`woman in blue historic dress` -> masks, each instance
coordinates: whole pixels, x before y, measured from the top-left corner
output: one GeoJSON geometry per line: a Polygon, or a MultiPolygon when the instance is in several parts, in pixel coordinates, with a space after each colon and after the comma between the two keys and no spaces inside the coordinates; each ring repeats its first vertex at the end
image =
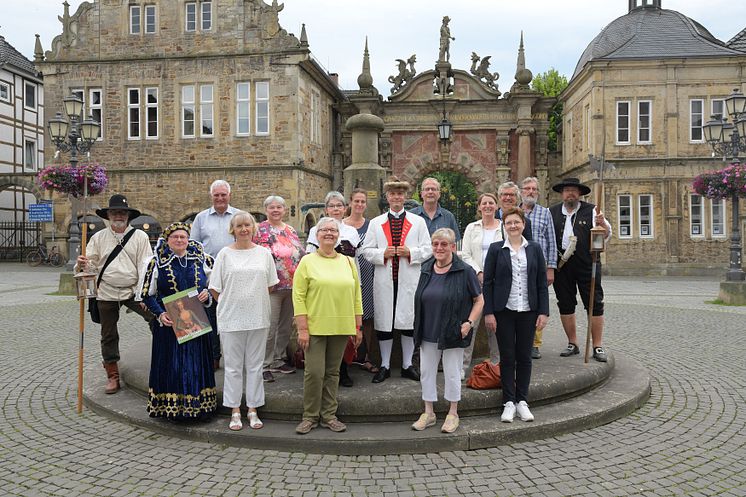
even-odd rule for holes
{"type": "Polygon", "coordinates": [[[190,228],[189,224],[178,222],[167,227],[158,241],[153,258],[148,264],[140,296],[146,305],[159,318],[150,326],[153,333],[147,409],[151,417],[163,417],[175,420],[206,420],[213,415],[217,407],[216,391],[209,335],[205,334],[179,344],[172,327],[173,323],[166,312],[162,298],[195,287],[198,292],[198,299],[206,306],[212,305],[212,298],[207,290],[209,273],[213,264],[213,259],[205,253],[200,243],[189,239],[190,228]]]}

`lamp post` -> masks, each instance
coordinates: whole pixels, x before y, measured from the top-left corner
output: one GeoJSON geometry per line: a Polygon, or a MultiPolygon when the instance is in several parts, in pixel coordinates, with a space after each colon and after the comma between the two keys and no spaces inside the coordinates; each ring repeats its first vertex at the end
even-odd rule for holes
{"type": "MultiPolygon", "coordinates": [[[[732,94],[727,97],[724,102],[726,112],[732,121],[728,123],[728,117],[720,116],[714,116],[703,127],[704,135],[707,142],[712,148],[714,156],[722,156],[723,160],[732,159],[732,163],[739,163],[739,152],[746,152],[746,96],[737,89],[734,89],[732,94]]],[[[726,274],[726,281],[744,281],[746,277],[741,264],[741,255],[742,251],[739,212],[739,197],[735,193],[731,196],[732,216],[732,221],[729,270],[726,274]]]]}
{"type": "MultiPolygon", "coordinates": [[[[69,121],[63,117],[61,113],[57,112],[54,118],[49,120],[48,127],[50,137],[57,150],[63,152],[70,152],[70,163],[74,168],[79,161],[79,155],[89,151],[100,134],[100,124],[91,117],[82,120],[83,102],[79,97],[73,95],[63,99],[65,113],[69,119],[69,121]]],[[[80,249],[80,229],[78,225],[78,205],[72,201],[72,217],[69,230],[68,249],[69,259],[65,267],[66,271],[72,271],[76,257],[80,249]]]]}
{"type": "Polygon", "coordinates": [[[448,77],[441,77],[438,89],[442,97],[442,120],[437,124],[439,138],[443,144],[447,143],[450,139],[452,128],[452,123],[448,120],[446,112],[446,96],[448,92],[448,77]]]}

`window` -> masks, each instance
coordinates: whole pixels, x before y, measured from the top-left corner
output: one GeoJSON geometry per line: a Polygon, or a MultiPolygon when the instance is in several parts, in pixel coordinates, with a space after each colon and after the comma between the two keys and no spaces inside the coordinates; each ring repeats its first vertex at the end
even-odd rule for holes
{"type": "Polygon", "coordinates": [[[190,32],[196,32],[197,4],[192,2],[185,4],[185,31],[190,32]]]}
{"type": "Polygon", "coordinates": [[[725,201],[721,198],[720,200],[711,200],[711,233],[712,237],[725,237],[725,201]]]}
{"type": "Polygon", "coordinates": [[[26,139],[24,145],[24,162],[25,168],[31,170],[35,170],[36,162],[36,141],[26,139]]]}
{"type": "Polygon", "coordinates": [[[653,238],[653,208],[652,201],[653,203],[652,195],[646,194],[638,196],[638,219],[639,220],[638,227],[640,238],[653,238]]]}
{"type": "Polygon", "coordinates": [[[724,117],[725,112],[724,99],[712,99],[711,104],[711,117],[714,119],[720,119],[724,117]]]}
{"type": "Polygon", "coordinates": [[[310,126],[310,139],[312,143],[320,143],[320,95],[316,92],[312,92],[311,95],[310,126]]]}
{"type": "Polygon", "coordinates": [[[195,87],[190,85],[182,87],[182,137],[195,137],[195,87]]]}
{"type": "Polygon", "coordinates": [[[141,7],[137,5],[131,5],[130,8],[130,34],[140,34],[141,30],[141,7]]]}
{"type": "Polygon", "coordinates": [[[103,117],[102,108],[103,104],[102,99],[102,89],[90,89],[89,92],[89,103],[88,107],[89,113],[93,120],[97,121],[101,126],[99,140],[103,139],[103,117]]]}
{"type": "Polygon", "coordinates": [[[256,94],[256,122],[255,127],[257,135],[269,135],[269,82],[257,82],[255,90],[256,94]]]}
{"type": "Polygon", "coordinates": [[[151,34],[156,32],[156,5],[145,5],[145,33],[151,34]]]}
{"type": "Polygon", "coordinates": [[[630,144],[630,103],[626,101],[621,101],[617,103],[617,117],[616,144],[630,144]]]}
{"type": "Polygon", "coordinates": [[[620,239],[627,239],[632,238],[631,226],[632,227],[631,199],[631,195],[618,195],[618,231],[620,239]]]}
{"type": "Polygon", "coordinates": [[[703,121],[704,101],[701,99],[690,100],[690,142],[703,142],[703,121]]]}
{"type": "Polygon", "coordinates": [[[37,89],[35,84],[29,83],[25,83],[25,90],[24,97],[25,95],[24,105],[26,108],[36,110],[36,91],[37,89]]]}
{"type": "Polygon", "coordinates": [[[702,196],[695,194],[690,194],[690,235],[693,237],[704,237],[703,228],[703,215],[702,196]]]}
{"type": "Polygon", "coordinates": [[[648,144],[652,142],[651,129],[651,101],[638,101],[638,143],[644,144],[648,144]]]}
{"type": "Polygon", "coordinates": [[[212,10],[211,1],[202,1],[200,5],[201,7],[201,27],[202,31],[208,31],[212,29],[212,10]]]}
{"type": "Polygon", "coordinates": [[[243,136],[249,135],[250,131],[250,83],[246,82],[237,83],[236,94],[236,135],[243,136]]]}
{"type": "Polygon", "coordinates": [[[159,135],[158,97],[158,88],[146,88],[145,91],[146,99],[145,103],[146,113],[146,139],[158,139],[159,135]]]}
{"type": "Polygon", "coordinates": [[[128,100],[127,104],[128,108],[128,139],[132,140],[132,139],[136,140],[140,138],[140,88],[129,88],[127,93],[128,95],[128,100]]]}
{"type": "Polygon", "coordinates": [[[10,102],[10,88],[8,84],[0,82],[0,100],[8,102],[10,102]]]}
{"type": "Polygon", "coordinates": [[[200,107],[201,129],[201,136],[214,136],[213,109],[213,85],[200,85],[200,107]]]}

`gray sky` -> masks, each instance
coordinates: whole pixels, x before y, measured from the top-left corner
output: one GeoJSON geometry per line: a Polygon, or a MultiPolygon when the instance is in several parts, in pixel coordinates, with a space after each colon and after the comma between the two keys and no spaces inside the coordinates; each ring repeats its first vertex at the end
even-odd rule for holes
{"type": "MultiPolygon", "coordinates": [[[[413,54],[417,55],[416,69],[419,73],[433,68],[438,54],[439,29],[443,15],[451,16],[451,34],[457,39],[451,43],[451,62],[454,68],[469,70],[472,51],[483,57],[491,54],[491,71],[500,73],[499,84],[501,91],[507,91],[513,82],[520,31],[524,32],[527,66],[536,74],[553,67],[569,78],[583,50],[605,25],[627,12],[628,0],[524,0],[520,1],[490,0],[376,0],[369,2],[357,0],[284,0],[284,9],[280,14],[280,24],[289,32],[300,35],[301,24],[305,23],[313,56],[329,71],[339,73],[341,86],[346,89],[356,89],[361,66],[365,36],[368,35],[372,72],[377,88],[385,95],[389,94],[388,76],[397,73],[395,59],[406,59],[413,54]]],[[[34,33],[40,34],[44,49],[48,50],[54,36],[61,33],[61,25],[57,18],[63,11],[62,2],[57,0],[0,0],[0,35],[33,61],[34,33]]],[[[700,22],[717,38],[726,41],[746,27],[746,2],[738,0],[663,0],[663,7],[678,11],[700,22]]],[[[83,1],[69,0],[72,15],[83,1]]]]}

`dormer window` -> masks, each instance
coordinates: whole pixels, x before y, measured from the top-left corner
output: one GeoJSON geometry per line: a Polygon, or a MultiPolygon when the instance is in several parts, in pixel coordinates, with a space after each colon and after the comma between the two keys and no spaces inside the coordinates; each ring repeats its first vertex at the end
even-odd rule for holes
{"type": "Polygon", "coordinates": [[[656,8],[661,9],[661,0],[629,0],[629,10],[630,12],[635,9],[640,8],[656,8]]]}

